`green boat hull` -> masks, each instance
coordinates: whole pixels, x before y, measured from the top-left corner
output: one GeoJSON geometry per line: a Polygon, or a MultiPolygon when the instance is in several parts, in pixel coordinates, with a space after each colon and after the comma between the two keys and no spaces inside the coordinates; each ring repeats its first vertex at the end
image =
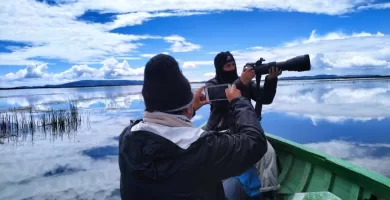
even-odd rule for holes
{"type": "Polygon", "coordinates": [[[363,200],[386,199],[390,199],[390,179],[377,173],[345,161],[316,151],[308,147],[270,134],[266,134],[267,138],[274,148],[281,165],[280,175],[278,177],[281,187],[278,193],[280,199],[292,199],[291,197],[294,193],[321,192],[329,192],[344,200],[363,200]]]}
{"type": "Polygon", "coordinates": [[[285,200],[308,199],[332,199],[355,200],[390,200],[390,179],[384,176],[364,168],[360,167],[348,162],[314,150],[301,144],[293,142],[271,134],[266,134],[268,140],[274,148],[281,166],[280,165],[278,180],[281,186],[277,194],[277,199],[285,200]]]}

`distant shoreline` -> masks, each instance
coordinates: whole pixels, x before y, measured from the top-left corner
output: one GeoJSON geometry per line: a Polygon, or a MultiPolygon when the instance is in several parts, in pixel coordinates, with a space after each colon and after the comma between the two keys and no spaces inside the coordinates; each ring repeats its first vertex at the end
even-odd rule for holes
{"type": "MultiPolygon", "coordinates": [[[[102,83],[94,85],[70,85],[73,83],[68,83],[60,85],[56,85],[34,86],[24,86],[8,88],[0,88],[0,90],[13,90],[34,89],[50,89],[71,88],[82,88],[103,87],[111,87],[126,86],[139,85],[143,85],[143,82],[139,81],[135,83],[131,81],[128,82],[130,83],[116,84],[108,83],[106,84],[102,83]]],[[[375,76],[358,76],[336,77],[338,76],[332,77],[317,77],[313,78],[307,77],[288,77],[278,79],[281,81],[311,81],[315,80],[330,81],[337,81],[358,80],[367,80],[386,79],[390,79],[390,75],[388,76],[377,76],[373,75],[375,76]]],[[[206,83],[206,81],[197,81],[193,82],[189,82],[192,84],[197,84],[206,83]]],[[[105,82],[109,82],[111,81],[103,81],[105,82]]]]}
{"type": "MultiPolygon", "coordinates": [[[[283,78],[279,78],[279,81],[310,81],[317,80],[332,81],[330,80],[336,81],[355,80],[367,80],[386,79],[390,79],[390,76],[352,76],[348,77],[329,77],[311,78],[302,78],[296,77],[298,78],[289,77],[283,78]]],[[[206,83],[206,81],[202,81],[200,82],[190,82],[193,83],[206,83]]]]}
{"type": "Polygon", "coordinates": [[[123,86],[127,86],[144,85],[142,84],[137,84],[119,85],[113,85],[109,84],[107,85],[103,85],[85,86],[41,86],[23,87],[5,88],[0,88],[0,90],[15,90],[32,89],[54,89],[71,88],[83,88],[100,87],[114,87],[123,86]]]}
{"type": "Polygon", "coordinates": [[[388,76],[355,76],[337,77],[320,77],[311,79],[299,78],[281,78],[278,80],[285,80],[283,81],[290,80],[352,80],[350,79],[357,80],[362,80],[373,79],[371,80],[380,79],[390,79],[390,75],[388,76]]]}

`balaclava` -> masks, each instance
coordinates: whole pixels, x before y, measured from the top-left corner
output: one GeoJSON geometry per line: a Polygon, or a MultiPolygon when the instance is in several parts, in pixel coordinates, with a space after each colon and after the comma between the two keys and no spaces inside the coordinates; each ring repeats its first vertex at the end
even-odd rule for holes
{"type": "Polygon", "coordinates": [[[221,52],[217,54],[214,60],[214,64],[216,71],[216,78],[217,80],[220,84],[225,83],[232,83],[238,78],[237,71],[237,67],[235,67],[235,69],[231,71],[224,71],[223,68],[226,63],[233,61],[235,62],[235,60],[232,54],[228,51],[224,52],[221,52]]]}

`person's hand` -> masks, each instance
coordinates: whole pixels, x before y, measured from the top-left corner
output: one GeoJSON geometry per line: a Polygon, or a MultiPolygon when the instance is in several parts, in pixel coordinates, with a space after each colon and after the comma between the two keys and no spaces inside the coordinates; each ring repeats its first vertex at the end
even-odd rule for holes
{"type": "Polygon", "coordinates": [[[251,80],[255,77],[256,73],[255,75],[255,70],[251,67],[248,68],[242,72],[241,76],[240,77],[241,82],[245,85],[249,84],[251,80]]]}
{"type": "Polygon", "coordinates": [[[277,67],[275,70],[275,67],[271,67],[273,68],[269,69],[269,73],[267,77],[267,79],[272,79],[282,74],[282,72],[280,69],[279,71],[277,67]]]}
{"type": "Polygon", "coordinates": [[[195,111],[202,107],[203,105],[207,104],[211,103],[210,102],[206,100],[206,96],[202,92],[206,86],[205,85],[201,87],[196,91],[195,95],[194,93],[193,107],[195,111]]]}
{"type": "Polygon", "coordinates": [[[230,102],[234,99],[241,96],[241,91],[237,89],[235,84],[233,84],[231,88],[226,88],[225,91],[226,96],[228,101],[230,102]]]}

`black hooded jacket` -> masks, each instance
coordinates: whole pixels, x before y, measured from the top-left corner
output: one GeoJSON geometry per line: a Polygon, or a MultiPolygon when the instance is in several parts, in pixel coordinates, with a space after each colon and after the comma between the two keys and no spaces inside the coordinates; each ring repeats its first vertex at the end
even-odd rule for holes
{"type": "MultiPolygon", "coordinates": [[[[167,134],[173,134],[174,127],[162,126],[158,129],[153,129],[141,121],[137,121],[124,129],[120,135],[119,146],[120,188],[121,196],[123,200],[218,200],[226,200],[222,184],[223,179],[241,174],[263,157],[267,149],[266,139],[262,128],[256,117],[253,107],[243,96],[233,100],[229,105],[232,111],[237,129],[236,133],[232,135],[225,132],[217,132],[205,131],[187,148],[181,148],[174,142],[158,134],[164,128],[167,134]],[[140,125],[147,126],[143,130],[135,128],[140,125]]],[[[178,131],[184,137],[189,137],[185,131],[178,131]]],[[[188,129],[199,131],[197,127],[189,127],[188,129]]]]}
{"type": "MultiPolygon", "coordinates": [[[[260,85],[260,90],[257,89],[256,82],[252,80],[248,85],[244,85],[240,79],[237,74],[237,67],[232,71],[229,72],[223,71],[224,64],[231,61],[235,61],[233,55],[228,51],[226,52],[222,52],[217,55],[214,61],[215,68],[216,74],[215,78],[211,79],[206,82],[206,86],[210,86],[215,85],[228,83],[235,84],[237,88],[241,91],[242,96],[246,98],[248,101],[253,100],[260,103],[263,105],[271,104],[275,96],[276,92],[278,78],[276,77],[272,79],[265,78],[264,86],[262,88],[260,85]]],[[[228,129],[234,133],[234,128],[235,121],[232,110],[229,107],[227,101],[218,101],[216,102],[212,102],[210,106],[210,115],[206,126],[206,130],[224,130],[228,129]]]]}

